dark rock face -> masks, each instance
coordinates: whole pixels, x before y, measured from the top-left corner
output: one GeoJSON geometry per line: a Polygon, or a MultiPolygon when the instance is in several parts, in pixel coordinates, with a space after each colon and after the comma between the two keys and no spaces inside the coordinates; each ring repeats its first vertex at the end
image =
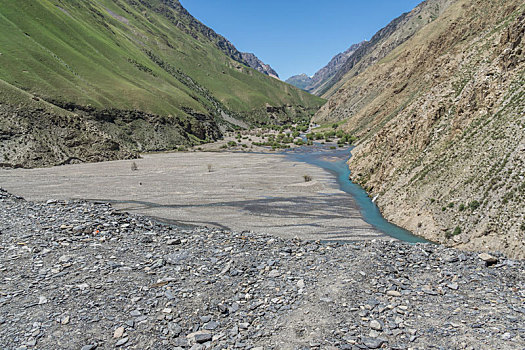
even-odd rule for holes
{"type": "Polygon", "coordinates": [[[263,62],[257,57],[252,53],[242,53],[242,58],[245,63],[250,67],[262,73],[275,78],[279,78],[278,74],[277,73],[270,65],[266,64],[263,62]]]}
{"type": "Polygon", "coordinates": [[[172,150],[182,145],[194,145],[190,134],[202,140],[216,140],[222,135],[213,117],[195,113],[190,116],[161,116],[134,110],[123,110],[113,109],[99,110],[89,107],[68,103],[61,104],[55,101],[64,110],[72,113],[53,112],[45,109],[22,108],[4,104],[0,106],[0,138],[2,142],[0,165],[4,167],[36,167],[58,165],[79,162],[94,162],[110,160],[136,158],[139,152],[172,150]]]}

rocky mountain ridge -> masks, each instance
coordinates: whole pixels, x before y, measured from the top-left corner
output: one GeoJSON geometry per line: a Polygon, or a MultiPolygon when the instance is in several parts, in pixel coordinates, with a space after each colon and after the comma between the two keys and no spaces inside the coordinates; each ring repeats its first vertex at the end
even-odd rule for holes
{"type": "Polygon", "coordinates": [[[336,71],[334,76],[322,86],[317,89],[315,94],[327,98],[333,95],[345,82],[345,76],[357,75],[365,70],[370,66],[384,58],[393,50],[416,34],[419,30],[440,16],[456,0],[425,0],[411,11],[403,14],[395,19],[379,31],[368,41],[364,42],[346,59],[341,67],[336,71]]]}
{"type": "Polygon", "coordinates": [[[287,79],[286,83],[290,84],[298,88],[305,90],[312,84],[312,77],[311,77],[304,73],[301,73],[303,74],[293,76],[287,79]]]}
{"type": "Polygon", "coordinates": [[[404,42],[409,39],[423,27],[441,15],[455,0],[427,0],[418,5],[413,11],[403,14],[392,21],[378,32],[369,40],[351,46],[348,50],[333,57],[331,61],[314,75],[309,81],[300,75],[289,78],[286,82],[323,98],[330,98],[344,83],[346,74],[351,70],[353,75],[357,75],[371,65],[379,61],[404,42]]]}
{"type": "Polygon", "coordinates": [[[361,42],[361,43],[352,45],[345,51],[334,56],[329,63],[318,71],[311,77],[305,74],[293,76],[286,80],[286,82],[299,88],[317,95],[324,85],[329,83],[331,80],[343,66],[348,58],[351,57],[354,52],[366,42],[361,42]]]}
{"type": "Polygon", "coordinates": [[[266,64],[263,62],[256,56],[252,53],[242,53],[242,58],[245,63],[250,67],[264,74],[274,78],[279,79],[279,75],[278,74],[270,65],[266,64]]]}
{"type": "MultiPolygon", "coordinates": [[[[266,75],[278,78],[278,74],[268,65],[263,62],[252,53],[239,52],[236,47],[228,40],[223,36],[217,33],[212,29],[206,26],[192,16],[182,5],[179,0],[163,0],[163,4],[164,4],[177,11],[178,16],[175,18],[168,14],[175,25],[198,40],[199,38],[198,34],[202,34],[215,43],[217,47],[228,56],[236,61],[254,69],[266,75]]],[[[142,1],[142,4],[146,5],[148,8],[159,13],[165,13],[167,12],[160,7],[156,7],[147,1],[142,1]]]]}
{"type": "MultiPolygon", "coordinates": [[[[427,238],[448,245],[471,249],[489,249],[502,251],[511,256],[524,258],[525,248],[525,172],[525,123],[524,96],[525,66],[524,59],[525,7],[521,1],[492,1],[460,0],[450,2],[440,15],[425,25],[379,60],[357,61],[340,82],[340,87],[313,119],[319,123],[345,122],[343,128],[359,137],[359,143],[349,163],[353,179],[363,185],[376,200],[386,218],[427,238]]],[[[431,7],[440,2],[427,1],[425,6],[431,7]]],[[[395,30],[390,36],[403,37],[395,30]]]]}

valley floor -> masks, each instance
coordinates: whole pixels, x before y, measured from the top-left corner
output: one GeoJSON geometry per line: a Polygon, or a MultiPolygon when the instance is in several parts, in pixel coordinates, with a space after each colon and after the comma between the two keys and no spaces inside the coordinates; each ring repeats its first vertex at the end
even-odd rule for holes
{"type": "Polygon", "coordinates": [[[334,177],[323,169],[301,162],[291,161],[282,155],[274,154],[220,152],[177,152],[173,153],[143,155],[143,159],[71,165],[50,168],[30,169],[0,170],[0,185],[10,192],[30,200],[68,199],[85,199],[112,203],[115,208],[132,213],[140,213],[168,223],[185,226],[207,226],[240,231],[248,230],[282,237],[321,240],[339,240],[344,239],[359,240],[386,237],[364,221],[352,197],[339,189],[334,177]],[[310,176],[313,181],[305,182],[304,175],[310,176]],[[134,163],[138,169],[131,170],[134,163]]]}
{"type": "Polygon", "coordinates": [[[5,349],[255,349],[521,349],[525,348],[525,262],[500,257],[490,266],[476,253],[464,252],[431,244],[409,244],[379,240],[342,245],[292,239],[283,239],[263,234],[208,228],[179,229],[153,222],[147,217],[120,213],[109,205],[75,201],[56,201],[30,202],[0,190],[0,348],[5,349]]]}

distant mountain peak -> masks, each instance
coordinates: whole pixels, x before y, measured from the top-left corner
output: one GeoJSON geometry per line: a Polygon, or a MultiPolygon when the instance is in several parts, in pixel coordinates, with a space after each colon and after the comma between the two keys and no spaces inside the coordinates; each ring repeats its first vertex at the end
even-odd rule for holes
{"type": "Polygon", "coordinates": [[[351,45],[347,50],[334,56],[328,64],[322,68],[311,77],[303,73],[304,74],[297,75],[290,78],[285,82],[307,91],[315,94],[325,83],[331,80],[344,65],[347,59],[367,41],[364,41],[360,43],[351,45]]]}
{"type": "Polygon", "coordinates": [[[287,83],[301,89],[305,90],[310,86],[312,82],[312,78],[303,72],[302,74],[293,76],[287,79],[286,82],[287,83]]]}

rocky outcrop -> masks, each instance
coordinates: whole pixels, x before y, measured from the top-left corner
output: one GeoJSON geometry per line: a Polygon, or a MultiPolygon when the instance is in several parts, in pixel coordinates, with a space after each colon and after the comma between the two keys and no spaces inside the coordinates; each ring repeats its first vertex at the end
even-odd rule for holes
{"type": "Polygon", "coordinates": [[[263,62],[257,57],[252,53],[242,53],[242,60],[250,67],[266,75],[270,76],[274,78],[279,79],[279,75],[278,74],[270,65],[266,64],[263,62]]]}
{"type": "Polygon", "coordinates": [[[0,166],[13,168],[20,167],[28,168],[87,162],[97,162],[111,160],[136,158],[140,152],[175,150],[180,147],[195,145],[196,139],[216,140],[221,134],[215,121],[204,115],[196,114],[191,117],[161,116],[150,114],[135,110],[131,111],[111,109],[107,110],[98,110],[91,107],[81,106],[70,103],[64,103],[57,108],[43,107],[20,107],[7,104],[0,104],[0,137],[1,143],[0,166]]]}
{"type": "Polygon", "coordinates": [[[0,162],[3,167],[21,167],[28,168],[32,167],[58,165],[70,163],[91,162],[108,160],[136,158],[137,154],[115,142],[112,138],[94,125],[67,113],[54,113],[43,108],[20,108],[10,105],[0,104],[0,133],[1,145],[0,162]]]}
{"type": "Polygon", "coordinates": [[[356,134],[360,141],[350,162],[353,179],[363,185],[375,198],[385,217],[424,237],[444,244],[471,249],[493,249],[518,257],[525,257],[525,157],[524,64],[523,41],[525,6],[519,1],[490,1],[462,0],[454,3],[436,19],[425,26],[403,44],[364,71],[358,71],[359,63],[345,76],[346,82],[314,118],[319,122],[347,120],[344,128],[356,134]]]}

